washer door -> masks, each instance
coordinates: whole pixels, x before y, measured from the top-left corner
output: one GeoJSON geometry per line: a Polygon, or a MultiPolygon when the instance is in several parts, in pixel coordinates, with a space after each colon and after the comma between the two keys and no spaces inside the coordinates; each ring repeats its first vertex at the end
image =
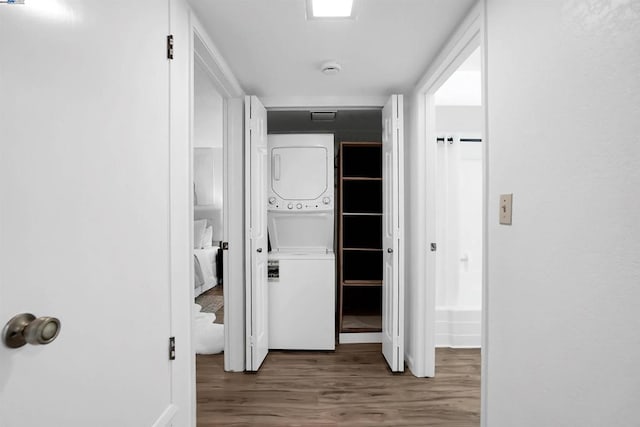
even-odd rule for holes
{"type": "Polygon", "coordinates": [[[274,251],[301,251],[305,253],[314,252],[332,252],[334,243],[334,217],[332,212],[276,212],[268,212],[268,231],[272,249],[274,251]]]}

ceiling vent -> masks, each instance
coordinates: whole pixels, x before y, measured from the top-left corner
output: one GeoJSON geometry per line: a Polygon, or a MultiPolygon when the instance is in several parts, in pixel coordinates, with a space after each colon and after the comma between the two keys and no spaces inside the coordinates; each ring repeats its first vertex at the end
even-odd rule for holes
{"type": "Polygon", "coordinates": [[[334,121],[336,118],[336,111],[312,111],[311,114],[311,120],[314,121],[334,121]]]}

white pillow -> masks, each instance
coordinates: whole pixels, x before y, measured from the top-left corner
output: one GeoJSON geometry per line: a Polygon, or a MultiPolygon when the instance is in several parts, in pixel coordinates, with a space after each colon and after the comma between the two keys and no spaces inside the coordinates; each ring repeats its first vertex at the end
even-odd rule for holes
{"type": "Polygon", "coordinates": [[[202,239],[202,248],[208,248],[213,246],[213,240],[212,242],[213,235],[213,231],[212,226],[207,226],[203,234],[202,239]]]}
{"type": "Polygon", "coordinates": [[[206,228],[207,220],[203,219],[204,220],[195,220],[194,223],[194,249],[201,249],[202,247],[203,236],[206,228]]]}

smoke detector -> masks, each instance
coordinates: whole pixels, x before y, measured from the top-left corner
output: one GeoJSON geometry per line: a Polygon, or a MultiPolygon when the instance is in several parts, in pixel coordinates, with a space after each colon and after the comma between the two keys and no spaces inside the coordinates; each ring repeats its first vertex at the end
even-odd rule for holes
{"type": "Polygon", "coordinates": [[[340,64],[334,61],[330,61],[323,64],[322,63],[321,69],[322,73],[326,75],[334,75],[338,74],[341,70],[342,68],[340,64]]]}

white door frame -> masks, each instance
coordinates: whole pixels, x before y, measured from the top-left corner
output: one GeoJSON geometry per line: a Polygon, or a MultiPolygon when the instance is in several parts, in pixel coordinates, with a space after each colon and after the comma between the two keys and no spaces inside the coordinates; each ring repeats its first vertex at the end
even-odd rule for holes
{"type": "Polygon", "coordinates": [[[234,316],[225,316],[225,370],[244,370],[244,311],[243,226],[242,133],[236,130],[242,127],[242,103],[243,91],[202,25],[185,0],[170,0],[170,23],[168,34],[173,35],[174,47],[174,57],[170,64],[170,200],[170,244],[171,304],[171,330],[176,339],[176,357],[172,365],[172,401],[178,409],[173,421],[177,425],[196,426],[195,369],[195,351],[192,340],[192,314],[194,298],[193,280],[193,258],[191,254],[193,246],[193,172],[192,168],[193,136],[193,87],[194,55],[199,55],[224,102],[223,109],[224,121],[223,158],[225,182],[223,193],[223,239],[229,243],[229,251],[225,251],[223,277],[225,285],[224,304],[229,307],[234,306],[234,316]],[[201,43],[193,43],[196,36],[201,43]]]}
{"type": "Polygon", "coordinates": [[[188,190],[192,185],[190,173],[190,122],[189,91],[191,67],[190,62],[191,43],[188,38],[189,30],[189,9],[185,0],[169,0],[170,15],[168,33],[174,35],[175,48],[174,60],[168,60],[169,74],[169,128],[170,132],[169,155],[169,179],[170,239],[171,335],[176,337],[176,357],[171,366],[172,384],[172,402],[176,407],[176,413],[171,420],[163,424],[156,423],[153,427],[164,427],[171,422],[175,425],[195,426],[195,360],[191,336],[191,318],[193,290],[192,261],[191,253],[193,235],[189,230],[192,196],[188,190]]]}
{"type": "MultiPolygon", "coordinates": [[[[223,241],[229,242],[229,250],[223,250],[223,283],[225,287],[224,297],[225,315],[225,339],[224,366],[226,371],[241,371],[244,363],[244,350],[236,345],[240,336],[244,339],[244,317],[236,316],[243,313],[243,309],[237,310],[244,299],[243,287],[244,283],[244,275],[238,270],[238,266],[242,266],[243,254],[238,251],[239,245],[238,237],[243,231],[243,223],[234,219],[242,215],[243,206],[237,202],[243,198],[237,196],[242,193],[242,181],[231,174],[239,169],[237,159],[242,157],[242,140],[236,140],[233,127],[238,125],[238,112],[234,107],[233,98],[243,97],[244,93],[213,44],[197,17],[192,12],[191,16],[193,49],[192,66],[196,56],[203,66],[223,100],[223,174],[224,179],[223,194],[223,241]]],[[[191,87],[191,130],[193,127],[194,83],[191,87]]],[[[190,143],[193,148],[193,135],[190,143]]],[[[192,210],[193,201],[189,205],[192,210]]]]}
{"type": "Polygon", "coordinates": [[[421,156],[426,176],[417,183],[418,193],[426,202],[424,219],[426,232],[418,239],[425,239],[419,244],[426,252],[426,265],[420,273],[425,275],[417,281],[426,284],[423,294],[418,296],[423,309],[413,314],[412,320],[421,332],[415,337],[418,341],[414,369],[415,375],[431,377],[435,375],[435,252],[430,251],[430,242],[436,242],[435,205],[435,142],[436,134],[435,123],[431,118],[435,116],[434,95],[439,88],[479,45],[482,59],[483,133],[483,251],[482,354],[482,401],[485,402],[486,380],[486,366],[487,336],[485,327],[488,312],[487,301],[487,193],[488,179],[486,117],[486,59],[484,2],[480,1],[473,8],[424,76],[416,86],[417,100],[416,98],[418,137],[418,145],[422,151],[421,156]]]}

